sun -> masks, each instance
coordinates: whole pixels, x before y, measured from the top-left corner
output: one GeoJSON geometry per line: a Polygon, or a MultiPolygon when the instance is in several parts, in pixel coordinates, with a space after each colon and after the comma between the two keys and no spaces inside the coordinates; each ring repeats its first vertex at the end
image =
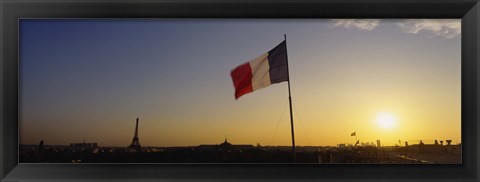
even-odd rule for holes
{"type": "Polygon", "coordinates": [[[383,129],[390,129],[394,127],[396,123],[396,119],[395,118],[392,114],[384,112],[385,113],[379,113],[376,120],[378,127],[382,128],[383,129]]]}

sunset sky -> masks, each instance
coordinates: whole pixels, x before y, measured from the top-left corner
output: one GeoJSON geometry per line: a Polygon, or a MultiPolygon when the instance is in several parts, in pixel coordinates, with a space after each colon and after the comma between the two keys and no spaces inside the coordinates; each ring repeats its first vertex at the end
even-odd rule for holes
{"type": "Polygon", "coordinates": [[[461,51],[460,20],[349,20],[311,19],[307,20],[231,19],[65,19],[61,20],[21,19],[20,24],[20,144],[37,144],[41,139],[48,145],[81,142],[97,142],[101,146],[128,146],[132,141],[135,125],[135,118],[139,116],[139,138],[142,146],[178,146],[222,143],[226,135],[232,144],[291,145],[287,82],[275,84],[235,99],[230,70],[268,51],[284,40],[286,33],[297,145],[336,145],[340,143],[354,143],[356,138],[349,135],[355,131],[360,142],[374,142],[378,139],[385,145],[398,144],[398,140],[410,142],[453,139],[453,143],[461,143],[461,69],[461,51]]]}

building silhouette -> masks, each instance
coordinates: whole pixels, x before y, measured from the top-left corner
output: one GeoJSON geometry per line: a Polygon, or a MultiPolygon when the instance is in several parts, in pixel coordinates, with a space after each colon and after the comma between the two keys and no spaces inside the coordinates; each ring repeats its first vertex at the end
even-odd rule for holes
{"type": "Polygon", "coordinates": [[[98,152],[98,143],[86,143],[84,139],[83,143],[70,143],[69,151],[83,152],[96,153],[98,152]]]}
{"type": "Polygon", "coordinates": [[[255,148],[255,146],[247,144],[232,144],[228,142],[227,138],[225,138],[224,142],[220,144],[203,144],[196,147],[195,146],[195,150],[200,151],[237,151],[250,150],[255,148]]]}
{"type": "Polygon", "coordinates": [[[141,151],[141,146],[139,141],[138,132],[138,125],[139,119],[137,116],[136,121],[136,125],[133,140],[132,138],[132,142],[130,146],[128,147],[130,151],[141,151]]]}

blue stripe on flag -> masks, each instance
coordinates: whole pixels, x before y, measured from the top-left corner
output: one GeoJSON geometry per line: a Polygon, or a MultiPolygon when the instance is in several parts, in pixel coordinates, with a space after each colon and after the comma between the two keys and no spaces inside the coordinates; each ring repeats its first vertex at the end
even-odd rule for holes
{"type": "Polygon", "coordinates": [[[288,64],[286,54],[286,42],[284,41],[278,45],[274,48],[268,52],[269,70],[271,83],[277,83],[285,81],[288,81],[289,78],[288,73],[288,64]]]}

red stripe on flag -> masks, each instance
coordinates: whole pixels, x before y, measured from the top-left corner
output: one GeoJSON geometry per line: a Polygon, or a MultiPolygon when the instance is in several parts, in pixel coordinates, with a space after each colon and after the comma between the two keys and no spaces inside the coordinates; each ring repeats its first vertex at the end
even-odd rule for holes
{"type": "Polygon", "coordinates": [[[249,63],[248,62],[246,63],[241,65],[231,71],[231,76],[234,84],[235,90],[235,99],[237,99],[241,96],[248,93],[253,92],[252,81],[251,83],[252,75],[252,70],[249,63]]]}

